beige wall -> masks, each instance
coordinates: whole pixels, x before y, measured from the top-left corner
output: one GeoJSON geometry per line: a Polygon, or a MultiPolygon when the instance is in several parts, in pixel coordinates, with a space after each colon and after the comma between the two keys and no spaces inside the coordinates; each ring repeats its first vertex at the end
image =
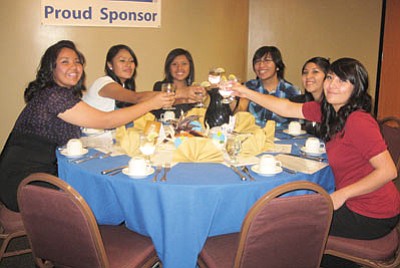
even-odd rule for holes
{"type": "Polygon", "coordinates": [[[250,0],[249,38],[248,55],[249,60],[247,74],[249,78],[254,78],[251,62],[253,55],[257,48],[264,45],[274,45],[280,49],[286,67],[285,78],[301,88],[301,68],[306,60],[315,56],[322,56],[335,60],[342,57],[352,57],[361,61],[368,70],[370,77],[370,86],[371,94],[375,95],[375,90],[379,43],[382,1],[375,0],[255,0],[250,0]]]}
{"type": "Polygon", "coordinates": [[[24,105],[23,92],[28,82],[34,79],[37,65],[45,49],[50,45],[61,39],[72,39],[86,56],[87,86],[103,73],[105,53],[110,46],[119,43],[125,43],[133,48],[139,60],[137,83],[139,90],[151,90],[153,82],[162,78],[162,71],[166,54],[175,47],[182,47],[191,51],[196,64],[196,80],[203,81],[210,67],[225,67],[228,73],[235,73],[244,80],[254,77],[251,67],[251,59],[254,52],[261,45],[275,45],[280,48],[287,66],[286,79],[300,87],[300,68],[306,59],[318,55],[334,59],[345,56],[355,57],[365,64],[371,76],[371,86],[375,85],[376,68],[378,52],[381,9],[381,1],[375,0],[222,0],[201,0],[197,1],[179,0],[164,0],[162,7],[162,25],[161,29],[137,28],[76,27],[44,26],[40,25],[40,0],[15,0],[2,2],[0,8],[0,33],[2,37],[0,44],[0,54],[3,64],[0,76],[2,83],[0,90],[0,124],[0,147],[1,149],[17,117],[24,105]]]}
{"type": "Polygon", "coordinates": [[[208,70],[211,66],[225,67],[227,71],[243,77],[245,73],[247,46],[248,1],[214,0],[189,1],[185,0],[164,0],[162,4],[162,28],[126,28],[40,26],[40,0],[14,0],[12,1],[2,1],[0,8],[0,33],[2,37],[0,44],[0,57],[3,63],[3,67],[0,73],[0,79],[2,83],[0,90],[1,123],[0,138],[0,148],[2,148],[10,131],[17,117],[24,105],[23,92],[28,82],[35,78],[35,72],[41,56],[46,48],[60,39],[72,39],[84,54],[87,60],[86,70],[87,74],[87,85],[91,84],[95,79],[103,74],[105,54],[110,46],[119,43],[123,43],[131,46],[139,60],[137,79],[138,90],[151,90],[154,82],[163,78],[163,67],[166,55],[172,48],[181,47],[188,49],[194,58],[196,69],[196,81],[202,81],[206,79],[208,70]]]}

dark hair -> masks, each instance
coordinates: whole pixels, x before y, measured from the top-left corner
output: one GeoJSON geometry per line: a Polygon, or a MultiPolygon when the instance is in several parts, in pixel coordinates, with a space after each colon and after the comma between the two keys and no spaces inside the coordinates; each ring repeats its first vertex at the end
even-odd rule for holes
{"type": "Polygon", "coordinates": [[[328,141],[332,139],[334,135],[342,132],[346,123],[347,119],[352,112],[358,110],[362,110],[369,113],[371,112],[372,105],[371,96],[367,93],[368,85],[368,74],[365,68],[358,60],[350,58],[341,58],[332,63],[330,67],[329,73],[333,73],[344,81],[349,81],[354,87],[353,91],[350,96],[346,104],[341,107],[338,112],[335,111],[332,105],[327,102],[325,97],[323,98],[321,107],[322,115],[321,134],[324,141],[328,141]]]}
{"type": "Polygon", "coordinates": [[[172,75],[170,71],[170,67],[172,63],[177,56],[184,55],[188,60],[190,65],[190,69],[188,77],[186,79],[186,83],[189,87],[194,80],[195,72],[193,59],[191,55],[187,50],[180,48],[176,48],[169,52],[169,53],[166,58],[164,67],[165,77],[164,81],[172,83],[173,79],[172,75]]]}
{"type": "Polygon", "coordinates": [[[108,51],[106,57],[105,66],[104,68],[106,75],[110,76],[112,79],[121,85],[125,87],[123,88],[129,89],[135,91],[136,87],[135,83],[136,69],[138,65],[138,61],[136,56],[131,48],[127,46],[122,44],[118,44],[111,47],[108,51]],[[133,74],[131,78],[127,79],[123,85],[119,78],[117,77],[113,70],[110,69],[107,63],[110,63],[118,53],[120,50],[124,50],[128,51],[131,56],[132,57],[136,67],[135,68],[133,74]]]}
{"type": "Polygon", "coordinates": [[[270,55],[273,61],[278,69],[277,71],[277,75],[279,79],[283,79],[284,75],[285,65],[282,58],[281,53],[277,47],[273,46],[264,46],[262,47],[258,48],[253,57],[252,64],[253,62],[253,70],[254,70],[255,63],[257,59],[258,60],[262,58],[266,55],[270,55]]]}
{"type": "MultiPolygon", "coordinates": [[[[47,49],[41,59],[36,76],[36,79],[30,82],[25,90],[24,95],[25,102],[29,102],[37,92],[47,88],[52,87],[57,85],[54,79],[53,73],[56,67],[57,58],[60,52],[64,48],[68,48],[72,50],[77,54],[78,58],[82,65],[84,65],[85,61],[83,54],[78,51],[75,45],[72,41],[66,40],[62,40],[51,46],[47,49]]],[[[72,92],[77,96],[82,97],[82,91],[86,90],[84,83],[85,77],[85,73],[83,69],[82,74],[80,79],[76,85],[71,88],[72,92]]]]}
{"type": "MultiPolygon", "coordinates": [[[[329,59],[327,59],[323,57],[313,57],[305,62],[302,68],[301,72],[303,73],[305,68],[308,63],[313,63],[315,64],[321,69],[325,76],[325,78],[330,68],[330,64],[329,59]]],[[[305,100],[306,102],[314,100],[313,95],[307,91],[306,90],[304,94],[305,96],[305,100]]]]}

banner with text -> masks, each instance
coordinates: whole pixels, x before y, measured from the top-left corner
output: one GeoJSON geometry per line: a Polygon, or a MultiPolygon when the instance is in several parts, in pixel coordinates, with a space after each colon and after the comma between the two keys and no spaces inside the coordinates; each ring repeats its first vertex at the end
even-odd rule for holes
{"type": "Polygon", "coordinates": [[[128,27],[161,27],[161,0],[73,0],[41,0],[41,21],[43,25],[61,25],[84,26],[128,27]]]}

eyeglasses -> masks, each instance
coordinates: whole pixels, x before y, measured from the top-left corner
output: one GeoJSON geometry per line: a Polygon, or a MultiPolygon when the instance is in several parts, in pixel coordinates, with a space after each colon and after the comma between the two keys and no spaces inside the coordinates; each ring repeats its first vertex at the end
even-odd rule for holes
{"type": "Polygon", "coordinates": [[[268,58],[264,57],[265,58],[256,59],[254,62],[255,66],[257,63],[258,65],[262,63],[268,63],[273,61],[273,60],[272,58],[268,58]]]}

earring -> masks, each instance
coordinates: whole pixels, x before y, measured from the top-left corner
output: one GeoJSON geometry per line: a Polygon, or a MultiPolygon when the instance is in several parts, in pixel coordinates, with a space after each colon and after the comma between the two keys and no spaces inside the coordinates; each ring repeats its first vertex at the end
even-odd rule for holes
{"type": "Polygon", "coordinates": [[[278,71],[279,71],[279,67],[275,69],[277,70],[278,71]]]}
{"type": "Polygon", "coordinates": [[[112,69],[114,68],[110,67],[109,66],[110,70],[114,70],[112,69]]]}

